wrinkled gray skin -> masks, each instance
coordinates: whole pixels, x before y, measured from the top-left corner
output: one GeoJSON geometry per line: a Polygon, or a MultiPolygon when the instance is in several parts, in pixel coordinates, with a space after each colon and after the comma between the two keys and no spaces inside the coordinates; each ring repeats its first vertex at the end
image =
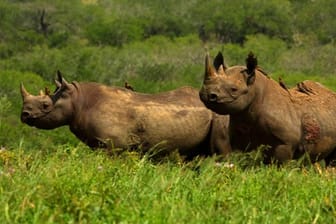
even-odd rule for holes
{"type": "Polygon", "coordinates": [[[117,148],[147,150],[151,147],[157,146],[167,152],[177,149],[183,155],[190,157],[201,154],[227,154],[231,149],[228,136],[228,116],[218,115],[207,109],[200,100],[196,89],[186,87],[171,91],[157,94],[144,94],[131,91],[125,88],[105,86],[97,83],[80,83],[76,82],[68,83],[60,74],[56,82],[57,88],[53,95],[43,94],[35,96],[28,93],[21,84],[21,92],[23,103],[21,118],[22,122],[41,129],[53,129],[65,125],[69,125],[72,132],[81,140],[92,148],[117,148]]]}
{"type": "Polygon", "coordinates": [[[257,61],[251,52],[246,61],[246,66],[241,66],[225,67],[222,53],[219,53],[214,61],[214,68],[210,64],[208,55],[206,58],[206,65],[204,81],[203,85],[200,91],[200,97],[207,107],[219,114],[230,114],[230,135],[232,147],[244,150],[249,149],[254,149],[261,145],[267,145],[271,147],[266,154],[267,157],[266,162],[273,160],[280,162],[298,158],[307,153],[313,161],[325,158],[328,163],[335,159],[336,133],[336,94],[318,83],[311,81],[306,81],[302,82],[306,87],[312,90],[312,94],[302,93],[298,87],[293,88],[288,91],[283,88],[276,82],[268,77],[262,70],[257,67],[257,61]]]}

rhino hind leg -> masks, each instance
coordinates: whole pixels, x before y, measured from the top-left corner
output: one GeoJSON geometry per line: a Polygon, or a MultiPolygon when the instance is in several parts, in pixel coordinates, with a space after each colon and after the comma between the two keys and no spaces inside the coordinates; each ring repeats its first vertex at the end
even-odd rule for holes
{"type": "Polygon", "coordinates": [[[325,158],[326,165],[329,166],[336,167],[336,148],[334,148],[333,152],[325,158]]]}

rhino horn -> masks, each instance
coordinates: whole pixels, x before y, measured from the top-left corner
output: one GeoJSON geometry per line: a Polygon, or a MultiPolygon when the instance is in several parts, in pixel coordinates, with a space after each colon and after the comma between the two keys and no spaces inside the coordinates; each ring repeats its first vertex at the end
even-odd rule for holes
{"type": "Polygon", "coordinates": [[[44,96],[46,94],[42,91],[44,90],[40,90],[39,94],[40,96],[44,96]]]}
{"type": "Polygon", "coordinates": [[[206,79],[204,80],[209,79],[214,76],[214,71],[210,63],[209,53],[208,55],[207,53],[205,60],[205,74],[204,79],[206,79]]]}
{"type": "Polygon", "coordinates": [[[223,65],[220,65],[217,71],[219,75],[226,75],[224,70],[225,68],[226,67],[222,64],[223,65]]]}
{"type": "Polygon", "coordinates": [[[45,87],[45,95],[50,96],[50,91],[48,87],[45,87]]]}
{"type": "Polygon", "coordinates": [[[23,99],[28,96],[31,95],[25,88],[22,82],[20,85],[20,87],[21,95],[23,99]]]}
{"type": "Polygon", "coordinates": [[[258,64],[257,59],[251,51],[248,55],[248,57],[246,59],[246,65],[247,69],[246,69],[248,76],[247,80],[247,84],[249,85],[253,84],[256,78],[255,77],[255,69],[257,69],[258,64]]]}

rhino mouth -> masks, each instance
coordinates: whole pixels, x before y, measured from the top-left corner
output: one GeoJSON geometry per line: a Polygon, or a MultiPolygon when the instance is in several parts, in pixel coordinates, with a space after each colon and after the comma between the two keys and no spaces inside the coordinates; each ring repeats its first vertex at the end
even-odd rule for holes
{"type": "Polygon", "coordinates": [[[26,124],[30,126],[35,127],[40,129],[44,129],[48,130],[50,129],[54,129],[55,127],[50,125],[50,123],[46,122],[43,120],[41,120],[41,117],[36,118],[30,117],[26,118],[21,118],[21,121],[26,124]]]}
{"type": "Polygon", "coordinates": [[[30,126],[36,126],[34,125],[36,121],[36,118],[24,116],[25,115],[21,115],[21,121],[24,123],[28,124],[30,126]]]}
{"type": "Polygon", "coordinates": [[[207,104],[214,104],[212,105],[221,104],[229,104],[233,103],[236,99],[237,98],[233,96],[227,97],[221,97],[215,94],[207,93],[201,93],[199,94],[202,101],[207,104]]]}
{"type": "Polygon", "coordinates": [[[219,114],[224,115],[235,113],[240,110],[236,108],[236,100],[234,99],[223,99],[219,100],[219,98],[217,101],[213,102],[208,101],[204,102],[203,102],[207,108],[219,114]]]}
{"type": "Polygon", "coordinates": [[[235,102],[236,100],[235,98],[223,97],[219,98],[218,96],[215,100],[209,100],[208,98],[207,103],[215,105],[229,105],[235,102]]]}
{"type": "Polygon", "coordinates": [[[21,115],[21,121],[24,123],[28,124],[29,126],[33,126],[37,127],[38,125],[38,121],[42,121],[40,120],[47,115],[47,114],[40,116],[33,116],[23,112],[21,115]]]}
{"type": "Polygon", "coordinates": [[[230,104],[236,101],[236,98],[220,98],[217,100],[217,104],[230,104]]]}

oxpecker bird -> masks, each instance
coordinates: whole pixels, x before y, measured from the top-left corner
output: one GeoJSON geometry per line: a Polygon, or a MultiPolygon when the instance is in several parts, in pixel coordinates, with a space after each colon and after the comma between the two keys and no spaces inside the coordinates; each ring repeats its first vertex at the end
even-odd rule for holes
{"type": "Polygon", "coordinates": [[[307,87],[304,83],[305,82],[299,82],[297,85],[298,90],[303,93],[308,94],[306,95],[314,94],[314,93],[311,88],[307,87]]]}
{"type": "Polygon", "coordinates": [[[125,81],[124,87],[132,91],[134,91],[134,88],[126,82],[125,81]]]}

